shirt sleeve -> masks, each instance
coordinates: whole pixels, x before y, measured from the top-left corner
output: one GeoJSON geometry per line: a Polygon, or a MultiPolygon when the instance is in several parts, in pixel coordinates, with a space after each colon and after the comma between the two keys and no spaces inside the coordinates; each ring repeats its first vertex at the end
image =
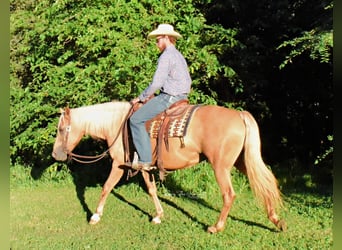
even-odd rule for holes
{"type": "Polygon", "coordinates": [[[149,86],[139,95],[139,99],[144,102],[146,98],[147,98],[153,94],[158,90],[160,90],[167,80],[168,76],[170,61],[169,57],[167,53],[163,53],[159,58],[158,61],[157,68],[154,74],[153,79],[149,86]]]}

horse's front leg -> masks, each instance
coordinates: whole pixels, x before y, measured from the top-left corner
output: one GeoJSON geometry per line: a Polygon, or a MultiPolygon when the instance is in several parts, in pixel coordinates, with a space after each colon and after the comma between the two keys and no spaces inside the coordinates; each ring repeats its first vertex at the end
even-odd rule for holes
{"type": "Polygon", "coordinates": [[[108,178],[107,179],[102,189],[101,195],[96,211],[91,217],[89,223],[89,224],[93,225],[99,222],[100,221],[100,217],[103,215],[103,211],[106,200],[109,194],[120,179],[123,176],[124,170],[118,167],[118,165],[114,163],[114,161],[113,160],[112,168],[108,178]]]}
{"type": "Polygon", "coordinates": [[[151,196],[155,206],[156,210],[156,216],[152,219],[152,223],[156,224],[160,224],[161,223],[161,219],[163,216],[163,209],[161,205],[157,195],[157,190],[154,175],[149,173],[150,172],[142,171],[142,173],[149,195],[151,196]]]}

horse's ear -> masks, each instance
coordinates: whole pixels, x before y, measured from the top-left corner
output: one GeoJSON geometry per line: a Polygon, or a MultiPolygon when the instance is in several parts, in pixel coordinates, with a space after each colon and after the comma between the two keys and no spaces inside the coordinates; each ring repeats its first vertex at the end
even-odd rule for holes
{"type": "Polygon", "coordinates": [[[63,108],[60,108],[60,113],[63,114],[65,112],[63,108]]]}
{"type": "Polygon", "coordinates": [[[67,106],[64,110],[66,115],[69,115],[70,113],[70,108],[68,107],[67,106]]]}

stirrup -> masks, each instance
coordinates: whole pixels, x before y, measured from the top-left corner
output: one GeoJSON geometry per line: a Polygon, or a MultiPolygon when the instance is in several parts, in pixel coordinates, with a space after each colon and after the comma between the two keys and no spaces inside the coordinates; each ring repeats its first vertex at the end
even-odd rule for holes
{"type": "Polygon", "coordinates": [[[142,163],[130,162],[126,162],[124,165],[129,167],[133,169],[133,170],[146,171],[150,171],[156,169],[158,168],[155,166],[150,165],[152,164],[146,163],[142,163]]]}
{"type": "Polygon", "coordinates": [[[135,170],[140,170],[149,171],[155,169],[157,169],[158,168],[154,166],[150,166],[152,165],[148,163],[139,163],[138,160],[138,156],[137,152],[134,152],[133,161],[131,162],[126,162],[125,165],[130,167],[135,170]]]}
{"type": "Polygon", "coordinates": [[[141,164],[141,170],[146,171],[150,171],[158,168],[155,166],[150,165],[152,164],[145,163],[143,164],[141,164]]]}
{"type": "Polygon", "coordinates": [[[133,169],[134,170],[139,170],[139,164],[135,164],[134,162],[125,162],[124,165],[133,169]]]}
{"type": "Polygon", "coordinates": [[[131,162],[126,162],[125,165],[129,167],[130,167],[135,170],[139,170],[138,156],[137,152],[134,152],[133,161],[131,162]]]}

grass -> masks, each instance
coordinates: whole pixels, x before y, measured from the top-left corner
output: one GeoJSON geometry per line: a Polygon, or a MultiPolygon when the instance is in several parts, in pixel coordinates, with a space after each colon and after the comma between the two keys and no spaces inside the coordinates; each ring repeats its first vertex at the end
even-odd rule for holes
{"type": "Polygon", "coordinates": [[[11,167],[11,192],[10,197],[11,211],[10,244],[12,250],[19,249],[321,249],[332,249],[332,232],[333,213],[332,206],[332,196],[311,192],[285,192],[286,210],[280,214],[287,222],[289,229],[285,232],[278,232],[255,201],[245,177],[234,171],[233,180],[237,196],[229,216],[225,230],[218,234],[213,235],[206,233],[206,227],[215,222],[221,208],[221,197],[211,169],[204,164],[194,168],[178,171],[168,176],[165,183],[159,187],[159,195],[166,214],[161,225],[154,225],[149,222],[154,212],[154,207],[141,182],[140,176],[136,176],[128,181],[123,180],[108,198],[103,217],[99,224],[92,226],[88,225],[89,210],[93,212],[97,204],[101,190],[101,185],[86,186],[84,194],[84,203],[80,202],[82,195],[71,174],[66,171],[46,171],[40,179],[35,181],[30,176],[29,170],[19,167],[11,167]]]}

